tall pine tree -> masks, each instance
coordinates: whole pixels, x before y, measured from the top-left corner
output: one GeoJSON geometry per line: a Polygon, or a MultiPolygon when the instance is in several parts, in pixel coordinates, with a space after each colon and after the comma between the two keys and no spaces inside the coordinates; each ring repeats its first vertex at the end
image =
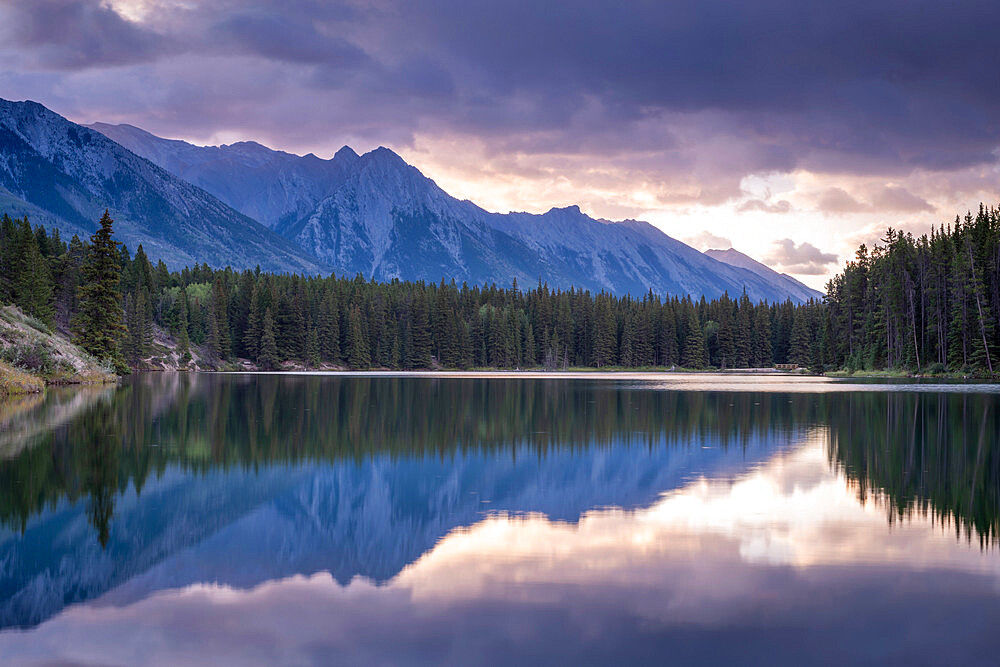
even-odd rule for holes
{"type": "Polygon", "coordinates": [[[75,342],[98,359],[109,361],[119,368],[124,366],[120,348],[121,339],[127,330],[123,322],[123,312],[121,294],[119,288],[121,271],[119,245],[113,238],[113,221],[106,210],[100,221],[100,227],[92,236],[83,270],[83,281],[78,290],[78,310],[73,322],[75,342]]]}

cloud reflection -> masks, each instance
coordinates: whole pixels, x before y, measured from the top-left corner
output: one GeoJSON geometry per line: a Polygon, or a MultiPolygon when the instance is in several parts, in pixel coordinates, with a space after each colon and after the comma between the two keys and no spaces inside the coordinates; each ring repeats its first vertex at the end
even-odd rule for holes
{"type": "Polygon", "coordinates": [[[885,507],[877,502],[862,503],[844,475],[828,464],[826,428],[815,428],[800,447],[777,456],[736,478],[699,478],[641,510],[594,509],[574,524],[541,516],[498,514],[451,533],[383,587],[361,577],[342,587],[327,573],[281,579],[243,590],[205,583],[161,592],[122,606],[103,600],[72,607],[32,631],[0,634],[0,659],[10,662],[89,661],[114,664],[315,663],[511,662],[560,658],[594,662],[662,659],[666,651],[677,660],[766,662],[780,643],[786,659],[825,662],[837,659],[917,659],[931,651],[971,663],[989,656],[990,621],[1000,612],[1000,562],[994,554],[956,539],[949,529],[918,516],[887,528],[885,507]]]}

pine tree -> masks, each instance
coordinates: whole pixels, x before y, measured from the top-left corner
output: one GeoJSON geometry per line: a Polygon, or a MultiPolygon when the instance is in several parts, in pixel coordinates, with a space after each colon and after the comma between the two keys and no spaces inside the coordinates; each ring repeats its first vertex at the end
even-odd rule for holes
{"type": "Polygon", "coordinates": [[[231,340],[229,328],[228,299],[225,287],[220,277],[216,276],[213,284],[209,307],[210,327],[210,333],[209,344],[215,354],[221,358],[228,358],[231,353],[231,340]]]}
{"type": "Polygon", "coordinates": [[[773,367],[774,363],[772,344],[771,320],[769,310],[765,303],[754,308],[754,325],[751,332],[752,365],[757,368],[773,367]]]}
{"type": "Polygon", "coordinates": [[[810,362],[811,354],[810,348],[812,339],[810,317],[810,311],[805,307],[799,307],[795,312],[789,346],[789,362],[804,367],[808,367],[810,362]]]}
{"type": "Polygon", "coordinates": [[[679,361],[676,319],[674,308],[671,303],[667,302],[662,305],[660,312],[658,330],[658,344],[657,363],[662,366],[673,366],[679,361]]]}
{"type": "Polygon", "coordinates": [[[431,340],[427,306],[423,291],[418,289],[413,298],[410,321],[411,325],[410,332],[410,343],[405,363],[406,367],[411,369],[428,368],[431,364],[431,340]]]}
{"type": "Polygon", "coordinates": [[[178,304],[178,316],[176,321],[177,333],[177,349],[180,363],[185,366],[191,360],[190,347],[190,342],[188,328],[188,302],[185,288],[179,289],[178,304]]]}
{"type": "Polygon", "coordinates": [[[603,293],[597,296],[595,313],[596,327],[593,360],[593,365],[599,368],[605,366],[613,364],[616,358],[616,327],[610,305],[611,298],[603,293]]]}
{"type": "Polygon", "coordinates": [[[433,349],[437,356],[439,363],[446,367],[456,367],[459,354],[457,335],[456,318],[457,304],[453,303],[452,296],[455,292],[452,286],[446,286],[443,279],[435,292],[434,296],[432,313],[433,349]]]}
{"type": "Polygon", "coordinates": [[[634,365],[642,367],[654,365],[654,357],[653,346],[654,338],[652,317],[652,308],[653,302],[651,296],[643,303],[636,315],[635,324],[635,334],[634,365]]]}
{"type": "Polygon", "coordinates": [[[733,304],[728,295],[724,293],[718,304],[719,308],[718,333],[717,332],[719,366],[724,369],[736,367],[736,350],[734,324],[733,304]]]}
{"type": "Polygon", "coordinates": [[[635,318],[634,314],[631,310],[631,302],[625,306],[625,311],[623,314],[623,322],[619,346],[619,355],[618,362],[620,366],[628,368],[635,365],[635,341],[636,333],[635,318]]]}
{"type": "Polygon", "coordinates": [[[12,272],[11,284],[13,293],[13,302],[25,312],[51,326],[53,322],[52,293],[52,284],[49,266],[38,245],[38,238],[32,230],[27,218],[17,221],[10,256],[10,268],[12,272]]]}
{"type": "Polygon", "coordinates": [[[127,332],[123,342],[123,352],[125,359],[131,367],[137,368],[142,359],[147,355],[152,343],[152,321],[148,313],[146,289],[139,289],[134,293],[126,297],[126,310],[127,332]]]}
{"type": "Polygon", "coordinates": [[[339,312],[335,294],[330,288],[325,295],[320,305],[318,319],[320,351],[320,355],[323,360],[336,364],[341,361],[340,341],[339,312]]]}
{"type": "Polygon", "coordinates": [[[92,235],[86,261],[83,266],[83,282],[78,291],[79,310],[74,320],[75,342],[98,359],[108,360],[121,369],[124,365],[120,349],[120,342],[126,330],[123,320],[123,312],[119,288],[121,268],[117,242],[113,238],[113,221],[106,210],[100,221],[100,228],[92,235]]]}
{"type": "Polygon", "coordinates": [[[523,328],[524,338],[522,347],[523,351],[523,363],[525,367],[533,367],[537,365],[536,343],[535,342],[533,327],[530,321],[525,315],[525,320],[523,328]]]}
{"type": "Polygon", "coordinates": [[[0,304],[12,303],[14,299],[14,260],[15,256],[14,247],[15,229],[14,222],[6,212],[0,218],[0,304]]]}
{"type": "Polygon", "coordinates": [[[257,360],[257,365],[263,370],[272,370],[278,367],[279,360],[274,328],[274,322],[270,308],[267,308],[264,313],[261,319],[261,335],[257,360]]]}
{"type": "Polygon", "coordinates": [[[244,349],[249,358],[256,359],[259,355],[263,313],[270,308],[270,300],[267,296],[267,289],[263,280],[258,280],[255,284],[252,293],[247,326],[243,339],[244,349]]]}
{"type": "Polygon", "coordinates": [[[350,309],[348,320],[347,345],[347,360],[350,368],[363,369],[371,367],[370,347],[362,326],[362,316],[359,308],[356,304],[350,309]]]}
{"type": "Polygon", "coordinates": [[[305,360],[308,365],[313,368],[319,367],[321,360],[320,347],[318,333],[316,328],[310,328],[307,333],[306,341],[306,347],[305,360]]]}
{"type": "Polygon", "coordinates": [[[685,315],[687,332],[681,360],[681,365],[686,368],[696,369],[705,368],[708,364],[704,333],[698,320],[697,313],[693,305],[688,302],[685,315]]]}

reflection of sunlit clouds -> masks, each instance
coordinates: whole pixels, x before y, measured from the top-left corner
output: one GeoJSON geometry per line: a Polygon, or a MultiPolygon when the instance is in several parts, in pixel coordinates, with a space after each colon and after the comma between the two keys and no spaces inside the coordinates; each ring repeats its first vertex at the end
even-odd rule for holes
{"type": "Polygon", "coordinates": [[[994,574],[1000,579],[1000,562],[974,545],[956,544],[954,534],[922,517],[887,528],[884,508],[878,503],[861,504],[841,472],[832,471],[826,455],[826,430],[815,429],[801,448],[775,458],[737,480],[701,479],[668,494],[650,508],[634,512],[596,510],[584,515],[577,525],[550,521],[543,516],[492,516],[469,529],[454,532],[397,577],[391,585],[412,588],[415,600],[488,596],[513,597],[544,596],[545,584],[650,584],[688,587],[698,581],[703,595],[735,593],[735,578],[723,573],[741,570],[740,578],[746,579],[744,564],[806,568],[818,566],[881,565],[919,570],[939,568],[994,574]]]}
{"type": "MultiPolygon", "coordinates": [[[[912,602],[930,590],[971,620],[958,630],[979,638],[990,608],[990,581],[1000,590],[1000,558],[954,539],[953,533],[920,516],[888,528],[884,505],[862,502],[841,471],[829,463],[827,429],[814,427],[798,444],[739,476],[695,479],[642,510],[594,509],[574,523],[554,521],[541,514],[493,514],[471,526],[454,530],[384,586],[358,576],[343,587],[327,572],[270,581],[248,589],[205,583],[155,592],[139,599],[116,598],[113,592],[91,603],[72,606],[32,631],[0,633],[0,662],[29,663],[35,658],[123,664],[280,663],[339,662],[356,664],[414,662],[466,662],[470,653],[517,645],[529,655],[542,650],[588,650],[601,645],[610,626],[620,633],[639,628],[633,639],[648,641],[659,634],[694,632],[702,642],[716,632],[720,642],[766,651],[770,628],[825,631],[826,640],[839,647],[845,633],[855,638],[867,632],[876,644],[898,628],[901,616],[927,616],[912,602]],[[972,616],[967,605],[974,595],[981,611],[972,616]]],[[[896,638],[900,646],[910,646],[911,637],[896,638]]]]}

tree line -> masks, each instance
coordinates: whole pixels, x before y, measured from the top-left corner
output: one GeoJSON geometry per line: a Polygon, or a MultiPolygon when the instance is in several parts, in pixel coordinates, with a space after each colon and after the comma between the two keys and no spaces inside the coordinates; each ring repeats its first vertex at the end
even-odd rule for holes
{"type": "Polygon", "coordinates": [[[968,214],[917,238],[889,228],[881,244],[869,249],[863,244],[847,267],[828,284],[822,327],[832,332],[821,363],[850,368],[899,368],[941,370],[947,369],[996,373],[1000,346],[1000,210],[981,205],[977,214],[968,214]]]}
{"type": "Polygon", "coordinates": [[[171,272],[162,261],[153,265],[140,244],[134,255],[113,240],[108,214],[89,243],[74,237],[66,244],[57,232],[4,216],[0,230],[0,297],[52,326],[71,331],[88,352],[139,368],[152,351],[156,326],[173,336],[183,361],[189,360],[191,345],[212,365],[245,358],[261,369],[273,369],[290,360],[312,367],[333,365],[355,369],[641,367],[740,368],[793,364],[818,370],[896,368],[993,373],[1000,338],[1000,217],[994,208],[981,210],[919,239],[890,229],[882,245],[858,249],[857,258],[829,283],[826,298],[804,304],[753,302],[744,294],[710,300],[666,295],[619,296],[576,289],[552,289],[542,282],[526,291],[514,283],[509,287],[394,280],[382,283],[346,276],[309,277],[196,266],[171,272]]]}

